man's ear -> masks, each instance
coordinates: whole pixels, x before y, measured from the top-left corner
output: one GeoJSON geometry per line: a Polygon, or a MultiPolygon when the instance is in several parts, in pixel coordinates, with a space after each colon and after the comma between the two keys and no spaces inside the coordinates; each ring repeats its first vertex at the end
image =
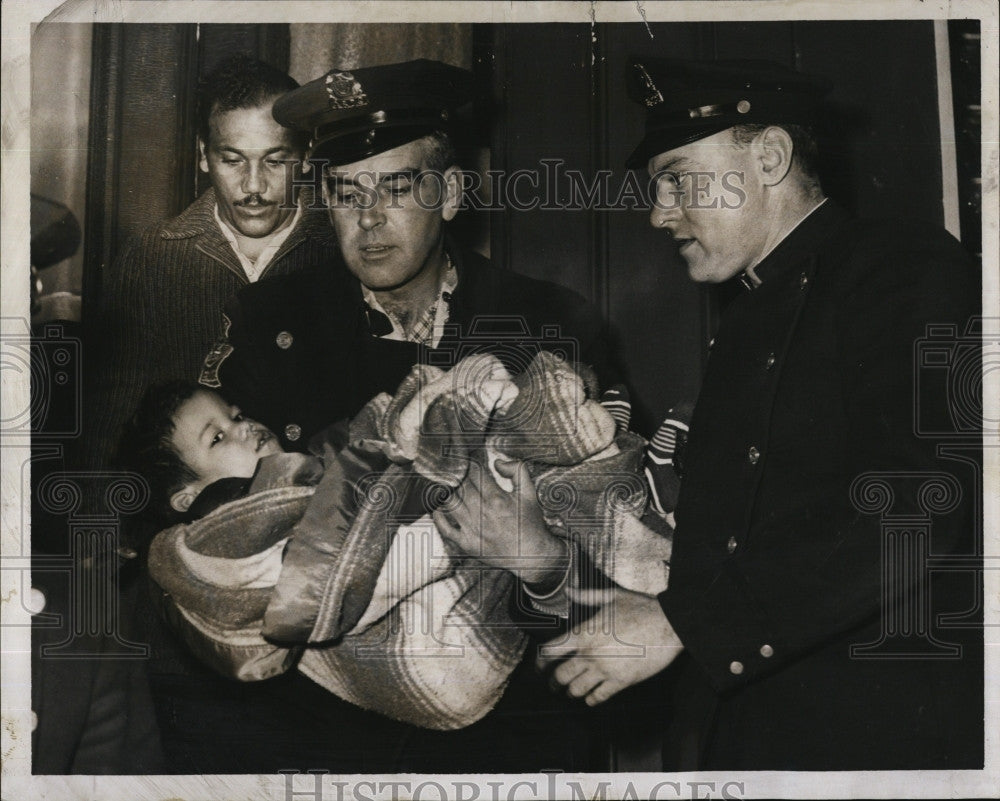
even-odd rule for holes
{"type": "Polygon", "coordinates": [[[208,173],[209,170],[206,152],[206,145],[202,138],[198,136],[199,163],[199,167],[202,172],[208,173]]]}
{"type": "Polygon", "coordinates": [[[777,126],[769,126],[759,134],[754,143],[758,149],[757,157],[760,168],[760,176],[763,184],[773,186],[779,184],[787,175],[792,166],[794,146],[790,135],[784,128],[777,126]]]}
{"type": "Polygon", "coordinates": [[[194,502],[200,492],[194,483],[187,485],[173,494],[170,499],[170,505],[173,510],[182,514],[186,513],[194,502]]]}
{"type": "Polygon", "coordinates": [[[443,173],[443,180],[445,195],[442,205],[442,216],[445,221],[450,221],[455,217],[460,209],[463,195],[463,174],[460,168],[456,166],[452,166],[443,173]]]}

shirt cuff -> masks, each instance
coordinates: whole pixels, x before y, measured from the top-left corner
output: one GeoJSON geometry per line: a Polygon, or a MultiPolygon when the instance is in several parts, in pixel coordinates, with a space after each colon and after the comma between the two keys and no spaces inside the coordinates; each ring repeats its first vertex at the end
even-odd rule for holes
{"type": "Polygon", "coordinates": [[[565,570],[560,581],[556,587],[548,593],[540,594],[532,591],[527,584],[522,582],[523,589],[533,608],[543,613],[568,619],[571,601],[567,592],[567,588],[576,576],[578,563],[577,550],[573,543],[566,539],[562,539],[567,551],[568,557],[565,570]]]}

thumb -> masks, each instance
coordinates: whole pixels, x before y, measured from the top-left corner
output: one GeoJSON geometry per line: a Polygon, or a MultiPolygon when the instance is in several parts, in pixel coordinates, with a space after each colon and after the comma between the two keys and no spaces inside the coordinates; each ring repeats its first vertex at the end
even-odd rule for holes
{"type": "Polygon", "coordinates": [[[518,469],[518,465],[523,465],[523,463],[516,460],[508,460],[497,458],[494,463],[494,467],[499,474],[506,478],[511,479],[516,481],[518,469]]]}
{"type": "Polygon", "coordinates": [[[528,470],[527,465],[524,461],[510,460],[503,460],[498,458],[495,462],[494,465],[498,474],[506,478],[511,480],[514,490],[522,494],[529,491],[534,498],[534,483],[528,470]]]}

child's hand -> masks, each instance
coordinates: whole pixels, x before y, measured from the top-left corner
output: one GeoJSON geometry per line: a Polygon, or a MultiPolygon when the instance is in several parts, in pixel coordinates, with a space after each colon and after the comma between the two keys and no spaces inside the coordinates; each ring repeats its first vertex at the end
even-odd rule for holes
{"type": "Polygon", "coordinates": [[[480,461],[473,461],[463,484],[455,490],[453,501],[436,511],[433,516],[441,536],[450,541],[456,548],[492,566],[510,570],[527,584],[543,584],[556,573],[561,575],[567,567],[568,557],[564,541],[550,533],[544,521],[532,480],[523,462],[506,462],[498,460],[494,465],[500,475],[511,480],[513,487],[511,492],[504,491],[490,473],[488,467],[480,461]]]}

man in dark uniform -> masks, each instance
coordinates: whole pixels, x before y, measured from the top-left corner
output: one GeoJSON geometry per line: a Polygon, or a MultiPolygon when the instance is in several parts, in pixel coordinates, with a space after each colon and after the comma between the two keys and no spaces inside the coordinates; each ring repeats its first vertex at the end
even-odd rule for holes
{"type": "Polygon", "coordinates": [[[495,352],[514,372],[525,366],[539,348],[557,351],[594,367],[605,385],[615,379],[599,314],[577,294],[560,286],[495,268],[487,260],[447,236],[444,224],[457,214],[462,198],[462,179],[450,133],[456,109],[471,99],[472,75],[468,71],[433,61],[418,61],[349,71],[333,71],[280,98],[273,111],[279,123],[310,132],[312,168],[322,171],[324,191],[347,271],[332,264],[243,291],[226,310],[231,326],[218,374],[224,392],[248,413],[278,433],[285,448],[303,448],[311,435],[334,420],[352,415],[380,391],[392,392],[416,362],[447,367],[473,350],[495,352]]]}
{"type": "Polygon", "coordinates": [[[764,62],[691,62],[649,59],[632,64],[635,95],[648,109],[647,134],[627,163],[647,168],[657,188],[650,223],[670,234],[695,282],[720,283],[739,277],[746,289],[724,310],[689,431],[668,590],[657,600],[613,592],[615,641],[646,645],[642,660],[601,655],[601,635],[577,635],[574,655],[554,667],[554,679],[591,706],[662,670],[681,654],[666,762],[668,769],[860,769],[981,768],[983,764],[983,631],[975,626],[975,572],[929,574],[920,554],[972,553],[972,472],[968,464],[939,458],[936,440],[918,437],[914,411],[939,425],[950,410],[944,394],[915,396],[915,348],[932,323],[962,333],[978,306],[978,282],[966,254],[944,231],[904,221],[886,224],[858,221],[822,194],[813,166],[815,147],[805,124],[828,82],[764,62]],[[946,613],[965,616],[966,627],[940,625],[946,613]]]}
{"type": "MultiPolygon", "coordinates": [[[[355,413],[378,392],[393,392],[415,363],[448,368],[470,352],[494,352],[514,373],[526,367],[540,348],[592,366],[604,385],[616,380],[600,316],[581,296],[560,286],[499,269],[447,236],[444,225],[460,210],[462,180],[450,134],[456,110],[471,98],[472,76],[468,71],[433,61],[414,62],[328,73],[277,100],[273,113],[278,122],[311,134],[310,162],[319,175],[345,265],[331,264],[244,289],[226,308],[228,335],[210,355],[203,378],[218,381],[225,396],[278,434],[285,449],[300,449],[324,426],[355,413]]],[[[471,727],[455,732],[424,731],[354,708],[297,674],[272,685],[285,699],[304,738],[290,767],[333,769],[342,772],[511,772],[596,769],[594,728],[582,711],[550,695],[525,659],[495,711],[471,727]]],[[[532,589],[545,598],[545,583],[532,589]]]]}

